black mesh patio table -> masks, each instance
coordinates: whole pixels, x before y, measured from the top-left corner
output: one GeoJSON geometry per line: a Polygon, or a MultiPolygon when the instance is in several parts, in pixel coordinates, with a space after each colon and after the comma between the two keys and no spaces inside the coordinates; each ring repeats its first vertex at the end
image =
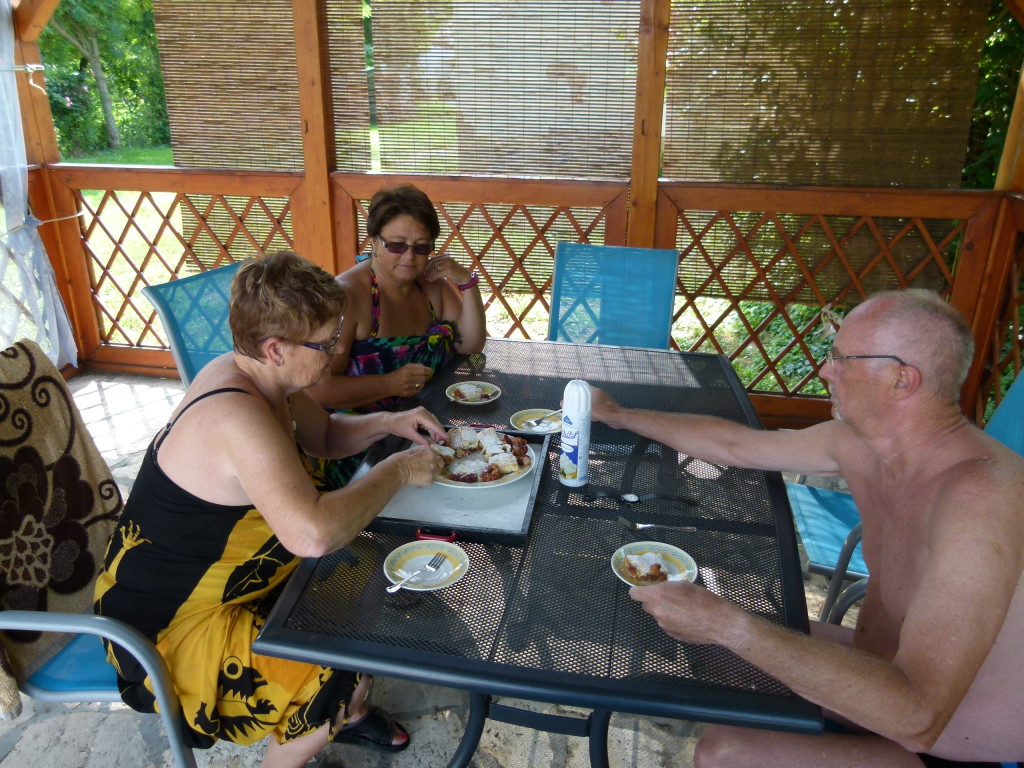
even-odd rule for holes
{"type": "MultiPolygon", "coordinates": [[[[590,738],[591,765],[607,766],[606,737],[611,711],[812,733],[821,731],[820,710],[733,654],[718,647],[680,643],[664,633],[612,571],[609,560],[617,548],[632,541],[657,540],[684,549],[697,561],[701,585],[772,622],[806,633],[808,622],[794,529],[781,475],[716,465],[684,455],[625,431],[592,425],[589,485],[571,489],[557,481],[558,435],[552,436],[525,548],[485,542],[460,542],[471,564],[462,580],[439,591],[385,593],[384,557],[411,537],[365,532],[344,549],[302,564],[277,602],[253,649],[261,653],[464,689],[472,694],[468,730],[449,766],[468,765],[487,717],[590,738]],[[577,720],[528,712],[492,702],[491,695],[557,703],[593,710],[591,717],[577,720]],[[633,533],[617,521],[620,514],[634,520],[697,527],[694,533],[660,529],[633,533]],[[621,494],[635,494],[641,501],[624,501],[621,494]]],[[[668,411],[711,414],[760,428],[760,422],[728,361],[723,356],[551,342],[490,339],[485,348],[486,363],[475,357],[461,358],[432,381],[419,400],[445,424],[488,423],[510,429],[509,416],[525,408],[557,408],[566,382],[577,377],[603,389],[625,405],[668,411]],[[449,401],[444,390],[452,383],[469,380],[491,382],[503,391],[495,402],[471,407],[449,401]]]]}

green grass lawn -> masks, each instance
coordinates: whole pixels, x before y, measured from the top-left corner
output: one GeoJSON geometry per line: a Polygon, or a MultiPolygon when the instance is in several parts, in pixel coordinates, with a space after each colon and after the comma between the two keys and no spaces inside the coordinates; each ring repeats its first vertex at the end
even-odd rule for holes
{"type": "Polygon", "coordinates": [[[64,162],[87,164],[136,165],[174,166],[172,148],[168,145],[153,147],[144,147],[122,148],[114,150],[107,150],[90,155],[75,158],[64,162]]]}

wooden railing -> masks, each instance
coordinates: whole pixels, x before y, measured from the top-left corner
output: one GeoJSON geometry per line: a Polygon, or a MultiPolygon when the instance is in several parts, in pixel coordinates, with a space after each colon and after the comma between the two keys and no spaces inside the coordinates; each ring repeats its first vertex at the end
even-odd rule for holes
{"type": "MultiPolygon", "coordinates": [[[[983,416],[986,404],[1000,396],[1000,377],[1020,367],[1024,203],[999,193],[807,188],[662,183],[659,188],[654,245],[681,251],[672,344],[681,348],[729,355],[767,426],[794,426],[828,418],[829,407],[816,371],[828,342],[818,335],[823,306],[845,311],[875,290],[916,285],[940,291],[970,319],[978,344],[978,358],[965,391],[965,407],[972,416],[983,416]]],[[[154,311],[140,293],[141,287],[266,251],[297,247],[309,233],[295,233],[295,211],[306,203],[303,174],[57,165],[32,171],[36,197],[46,191],[55,212],[79,210],[80,221],[44,226],[43,234],[70,309],[85,364],[173,376],[175,370],[154,311]]],[[[625,183],[545,180],[331,174],[329,199],[333,213],[334,271],[346,270],[364,247],[365,203],[378,188],[407,180],[419,185],[436,203],[442,222],[440,248],[482,271],[490,335],[533,339],[546,335],[553,257],[558,240],[626,245],[630,187],[625,183]]]]}

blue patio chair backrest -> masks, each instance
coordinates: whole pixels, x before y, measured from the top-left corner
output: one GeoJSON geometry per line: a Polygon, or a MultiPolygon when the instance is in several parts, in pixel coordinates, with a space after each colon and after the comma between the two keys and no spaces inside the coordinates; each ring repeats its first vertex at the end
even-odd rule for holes
{"type": "Polygon", "coordinates": [[[674,250],[605,246],[561,242],[557,245],[552,289],[549,339],[553,340],[665,349],[669,346],[679,252],[674,250]]]}
{"type": "Polygon", "coordinates": [[[183,384],[187,387],[200,370],[214,358],[233,349],[233,341],[228,321],[231,282],[242,261],[165,283],[146,287],[141,291],[155,308],[162,323],[183,384]]]}
{"type": "MultiPolygon", "coordinates": [[[[852,497],[847,493],[811,487],[798,483],[786,482],[786,488],[795,522],[809,560],[809,567],[812,572],[832,575],[841,551],[851,532],[860,521],[859,513],[852,497]]],[[[1024,456],[1024,391],[1023,376],[1018,376],[985,426],[985,432],[1024,456]]],[[[860,578],[868,575],[867,567],[863,560],[858,534],[853,538],[857,543],[847,569],[832,578],[860,578]]],[[[822,619],[829,613],[830,605],[826,604],[822,612],[822,619]]],[[[838,590],[831,590],[830,595],[838,596],[838,590]]]]}
{"type": "Polygon", "coordinates": [[[985,426],[985,432],[1024,456],[1024,382],[1024,376],[1018,375],[1016,379],[985,426]]]}

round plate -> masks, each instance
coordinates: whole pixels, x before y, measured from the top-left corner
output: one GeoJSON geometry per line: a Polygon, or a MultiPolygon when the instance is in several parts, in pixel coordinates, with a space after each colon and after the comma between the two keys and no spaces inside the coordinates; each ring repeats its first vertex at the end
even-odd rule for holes
{"type": "Polygon", "coordinates": [[[469,567],[469,560],[465,551],[457,545],[443,541],[415,541],[399,546],[387,555],[383,565],[385,576],[394,584],[425,566],[436,553],[443,552],[446,558],[434,573],[425,570],[404,585],[403,589],[415,591],[431,591],[441,589],[456,583],[464,576],[469,567]]]}
{"type": "Polygon", "coordinates": [[[611,568],[619,578],[630,586],[651,586],[646,582],[637,582],[630,578],[624,564],[626,555],[641,555],[645,553],[655,553],[661,556],[669,576],[669,581],[678,581],[683,580],[692,582],[696,580],[698,573],[696,562],[688,553],[674,546],[659,542],[647,541],[628,543],[615,551],[611,558],[611,568]]]}
{"type": "MultiPolygon", "coordinates": [[[[451,487],[468,490],[473,489],[482,489],[506,485],[518,481],[532,472],[537,463],[537,457],[533,445],[527,444],[528,453],[531,459],[530,466],[522,467],[516,471],[493,481],[469,483],[461,482],[439,476],[435,478],[435,483],[451,487]]],[[[461,461],[456,458],[456,462],[461,461]]]]}
{"type": "Polygon", "coordinates": [[[466,405],[481,405],[491,403],[497,400],[501,394],[501,390],[498,386],[486,382],[476,381],[468,381],[466,382],[460,382],[449,386],[445,391],[448,398],[454,402],[466,405]],[[467,400],[456,397],[455,390],[461,386],[468,384],[474,385],[480,388],[488,397],[476,400],[467,400]]]}
{"type": "Polygon", "coordinates": [[[524,421],[537,418],[551,411],[553,409],[543,409],[536,408],[519,411],[510,417],[510,424],[518,430],[530,432],[535,432],[543,434],[557,432],[561,430],[562,425],[561,418],[561,414],[555,414],[546,419],[535,427],[531,428],[522,426],[524,421]]]}

